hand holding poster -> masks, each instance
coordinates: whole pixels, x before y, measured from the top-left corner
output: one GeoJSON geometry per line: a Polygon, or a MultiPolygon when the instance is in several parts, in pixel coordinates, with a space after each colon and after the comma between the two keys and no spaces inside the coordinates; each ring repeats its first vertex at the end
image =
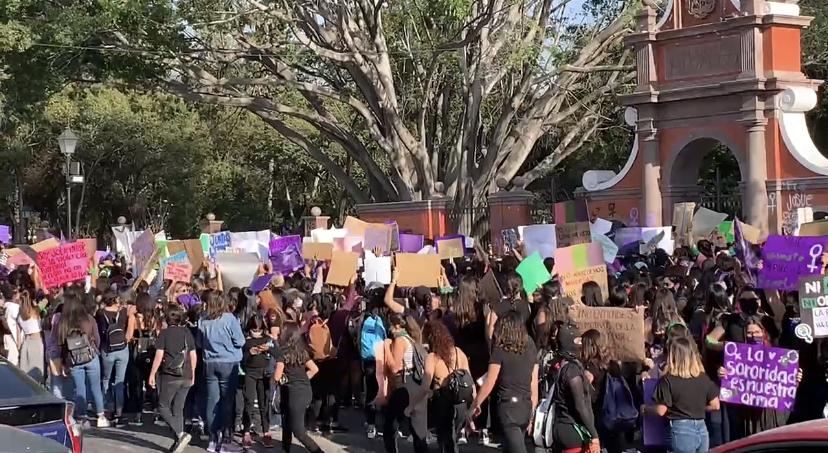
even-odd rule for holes
{"type": "Polygon", "coordinates": [[[55,287],[78,280],[84,279],[88,273],[89,267],[89,259],[83,242],[76,242],[72,243],[60,245],[59,247],[46,250],[37,253],[37,259],[41,280],[45,288],[50,288],[55,287]]]}
{"type": "Polygon", "coordinates": [[[793,407],[798,384],[796,377],[799,369],[799,356],[797,351],[761,345],[727,342],[724,348],[725,352],[724,363],[726,377],[721,380],[720,401],[756,407],[790,411],[793,407]]]}

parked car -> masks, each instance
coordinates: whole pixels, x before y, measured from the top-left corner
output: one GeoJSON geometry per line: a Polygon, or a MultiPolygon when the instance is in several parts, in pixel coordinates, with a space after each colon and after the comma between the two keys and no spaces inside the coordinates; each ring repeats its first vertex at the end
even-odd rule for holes
{"type": "Polygon", "coordinates": [[[0,356],[0,424],[18,428],[53,440],[62,445],[73,453],[82,453],[82,429],[73,416],[74,404],[56,397],[4,358],[0,356]]]}
{"type": "Polygon", "coordinates": [[[765,431],[721,446],[709,451],[711,453],[821,453],[828,452],[828,419],[821,419],[812,421],[794,424],[765,431]]]}
{"type": "Polygon", "coordinates": [[[12,453],[71,453],[71,450],[65,446],[37,434],[31,433],[21,429],[4,425],[0,425],[0,439],[2,439],[2,451],[12,453]]]}

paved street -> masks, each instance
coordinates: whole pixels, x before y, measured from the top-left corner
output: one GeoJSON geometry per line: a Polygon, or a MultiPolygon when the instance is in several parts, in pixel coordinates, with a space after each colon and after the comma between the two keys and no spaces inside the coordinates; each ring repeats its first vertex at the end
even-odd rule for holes
{"type": "MultiPolygon", "coordinates": [[[[83,453],[146,453],[164,451],[171,445],[169,428],[165,425],[146,423],[142,426],[129,426],[121,428],[108,428],[104,429],[88,428],[85,433],[83,453]]],[[[341,410],[340,415],[340,422],[349,428],[349,433],[326,435],[312,435],[325,453],[363,453],[383,451],[382,436],[370,441],[366,436],[362,425],[364,418],[361,413],[351,410],[341,410]]],[[[493,452],[495,450],[470,444],[476,439],[472,438],[469,445],[463,447],[464,452],[477,453],[493,452]]],[[[194,441],[186,451],[192,453],[204,452],[206,441],[194,441]]],[[[407,452],[413,451],[410,442],[400,438],[400,451],[407,452]]],[[[279,432],[273,432],[277,445],[271,452],[281,450],[279,432]]],[[[300,453],[308,452],[294,440],[293,452],[300,453]]],[[[258,452],[269,451],[258,444],[252,450],[258,452]]]]}

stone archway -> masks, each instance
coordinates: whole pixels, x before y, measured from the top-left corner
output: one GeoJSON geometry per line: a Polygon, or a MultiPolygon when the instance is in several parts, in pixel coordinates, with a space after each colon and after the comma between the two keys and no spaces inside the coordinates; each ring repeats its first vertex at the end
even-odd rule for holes
{"type": "Polygon", "coordinates": [[[810,23],[811,18],[801,17],[795,1],[723,0],[701,6],[695,0],[669,0],[663,17],[657,20],[655,9],[647,5],[637,17],[637,32],[625,40],[636,51],[637,77],[635,90],[619,99],[635,113],[625,115],[634,122],[636,138],[633,152],[620,174],[596,171],[584,175],[584,193],[593,212],[632,212],[647,226],[670,225],[674,202],[693,201],[691,186],[697,186],[698,164],[712,144],[721,143],[729,148],[737,160],[741,175],[740,190],[744,220],[766,233],[779,233],[783,218],[790,215],[773,202],[793,193],[805,193],[814,204],[828,204],[828,162],[813,145],[805,125],[804,114],[816,105],[816,89],[821,82],[807,79],[801,71],[799,31],[810,23]]]}

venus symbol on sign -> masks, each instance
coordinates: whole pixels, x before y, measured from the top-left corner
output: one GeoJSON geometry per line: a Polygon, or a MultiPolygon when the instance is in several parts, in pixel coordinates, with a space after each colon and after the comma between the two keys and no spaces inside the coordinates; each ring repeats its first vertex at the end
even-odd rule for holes
{"type": "Polygon", "coordinates": [[[807,267],[811,273],[816,273],[820,267],[816,263],[817,258],[821,257],[824,249],[821,244],[815,244],[809,249],[809,254],[811,257],[811,262],[807,267]]]}
{"type": "Polygon", "coordinates": [[[630,225],[634,227],[638,226],[638,221],[639,213],[638,208],[634,207],[632,208],[631,208],[629,213],[630,219],[630,225]]]}

